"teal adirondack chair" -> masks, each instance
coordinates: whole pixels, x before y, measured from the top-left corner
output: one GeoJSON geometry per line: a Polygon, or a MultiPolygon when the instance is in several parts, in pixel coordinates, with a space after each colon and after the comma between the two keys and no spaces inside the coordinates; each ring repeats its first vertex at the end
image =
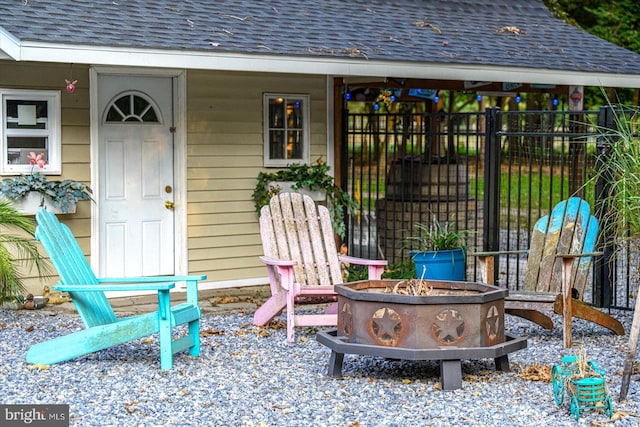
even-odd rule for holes
{"type": "Polygon", "coordinates": [[[160,366],[163,371],[171,369],[173,364],[173,354],[187,349],[194,358],[200,354],[199,321],[201,314],[198,304],[197,284],[207,276],[169,276],[126,278],[96,278],[75,238],[67,226],[59,222],[55,215],[43,208],[36,215],[37,224],[36,237],[44,247],[60,277],[60,282],[52,288],[69,293],[85,325],[86,329],[33,345],[27,352],[26,359],[29,363],[48,365],[61,362],[157,333],[160,340],[160,366]],[[157,290],[159,311],[118,319],[103,291],[144,291],[157,290]],[[176,282],[186,282],[187,302],[171,306],[170,290],[175,288],[176,282]],[[187,334],[174,340],[172,334],[174,327],[187,324],[187,334]]]}
{"type": "Polygon", "coordinates": [[[581,198],[573,197],[558,203],[550,214],[539,219],[534,226],[529,251],[505,251],[476,253],[481,269],[481,275],[486,283],[493,284],[494,268],[494,257],[505,254],[529,253],[522,291],[510,291],[505,301],[505,312],[530,320],[548,329],[553,329],[552,319],[543,312],[552,311],[563,316],[563,342],[566,349],[572,346],[572,318],[577,317],[600,325],[619,335],[624,335],[624,327],[617,319],[583,301],[587,280],[592,264],[593,257],[600,254],[594,251],[598,233],[598,220],[591,212],[589,204],[581,198]]]}

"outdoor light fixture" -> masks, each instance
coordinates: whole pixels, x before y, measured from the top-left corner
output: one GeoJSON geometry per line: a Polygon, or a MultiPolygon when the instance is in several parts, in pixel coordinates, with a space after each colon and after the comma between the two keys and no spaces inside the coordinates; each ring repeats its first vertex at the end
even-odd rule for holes
{"type": "Polygon", "coordinates": [[[522,99],[520,93],[518,93],[515,98],[515,101],[518,103],[520,103],[522,99]]]}
{"type": "Polygon", "coordinates": [[[378,102],[374,103],[373,107],[374,111],[378,111],[380,107],[378,103],[376,103],[378,102]]]}
{"type": "Polygon", "coordinates": [[[478,94],[476,97],[477,101],[480,102],[482,101],[482,95],[478,94]]]}
{"type": "Polygon", "coordinates": [[[558,97],[559,96],[555,95],[552,101],[553,106],[558,106],[559,102],[558,97]]]}

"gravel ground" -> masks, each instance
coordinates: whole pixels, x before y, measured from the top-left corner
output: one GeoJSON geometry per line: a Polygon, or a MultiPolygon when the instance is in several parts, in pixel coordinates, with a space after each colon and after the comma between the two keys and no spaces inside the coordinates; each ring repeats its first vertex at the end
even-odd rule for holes
{"type": "MultiPolygon", "coordinates": [[[[531,323],[507,316],[507,333],[528,338],[528,348],[510,354],[512,372],[495,372],[493,359],[463,361],[463,387],[454,391],[439,390],[438,367],[436,362],[393,361],[366,356],[345,355],[342,379],[333,379],[326,376],[330,350],[316,341],[312,330],[300,330],[296,345],[286,344],[286,329],[264,329],[251,326],[251,314],[206,315],[202,322],[202,353],[197,359],[183,353],[174,357],[174,368],[165,374],[159,371],[159,349],[156,336],[122,345],[41,370],[24,362],[29,345],[82,328],[78,316],[43,311],[0,311],[0,402],[6,404],[69,404],[72,426],[164,426],[168,425],[235,426],[588,426],[598,425],[640,426],[640,388],[637,374],[632,379],[627,402],[617,403],[628,337],[618,337],[595,325],[574,319],[574,340],[578,345],[572,350],[563,349],[559,317],[553,315],[557,325],[553,331],[546,331],[531,323]],[[576,354],[581,344],[589,358],[605,368],[614,410],[622,418],[612,422],[602,412],[587,410],[576,422],[570,415],[567,402],[559,409],[554,403],[551,383],[523,379],[519,376],[527,367],[538,364],[549,366],[558,365],[563,355],[576,354]]],[[[629,331],[632,312],[613,312],[629,331]]]]}

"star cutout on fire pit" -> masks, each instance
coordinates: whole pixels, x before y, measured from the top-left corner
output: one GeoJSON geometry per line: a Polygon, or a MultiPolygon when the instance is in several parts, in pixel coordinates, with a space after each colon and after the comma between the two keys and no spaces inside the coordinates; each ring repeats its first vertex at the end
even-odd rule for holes
{"type": "Polygon", "coordinates": [[[498,336],[500,325],[500,319],[498,310],[495,306],[491,306],[487,312],[486,325],[487,333],[490,340],[495,340],[498,336]]]}
{"type": "Polygon", "coordinates": [[[342,335],[347,336],[351,334],[352,328],[352,314],[351,307],[349,303],[345,303],[342,308],[340,315],[340,320],[342,335]]]}
{"type": "Polygon", "coordinates": [[[402,330],[402,321],[400,315],[392,309],[386,307],[377,310],[370,319],[369,324],[369,330],[370,334],[378,344],[388,346],[396,346],[401,338],[402,330]]]}
{"type": "Polygon", "coordinates": [[[464,335],[464,329],[465,323],[459,312],[456,310],[450,309],[446,309],[441,311],[436,315],[434,323],[432,325],[432,332],[435,339],[442,344],[453,344],[461,340],[464,335]]]}

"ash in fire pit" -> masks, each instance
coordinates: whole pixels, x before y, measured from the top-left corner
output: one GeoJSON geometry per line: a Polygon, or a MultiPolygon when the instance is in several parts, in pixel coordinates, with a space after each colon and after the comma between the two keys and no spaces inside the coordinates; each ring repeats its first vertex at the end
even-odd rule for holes
{"type": "Polygon", "coordinates": [[[336,331],[318,333],[317,340],[332,349],[329,376],[341,376],[342,362],[345,353],[376,355],[394,359],[423,360],[440,360],[443,390],[461,388],[461,358],[485,358],[494,357],[498,370],[509,370],[508,353],[527,347],[526,339],[506,335],[504,329],[504,299],[509,292],[505,289],[478,283],[412,280],[408,281],[377,280],[356,282],[335,286],[338,297],[338,323],[336,331]]]}

